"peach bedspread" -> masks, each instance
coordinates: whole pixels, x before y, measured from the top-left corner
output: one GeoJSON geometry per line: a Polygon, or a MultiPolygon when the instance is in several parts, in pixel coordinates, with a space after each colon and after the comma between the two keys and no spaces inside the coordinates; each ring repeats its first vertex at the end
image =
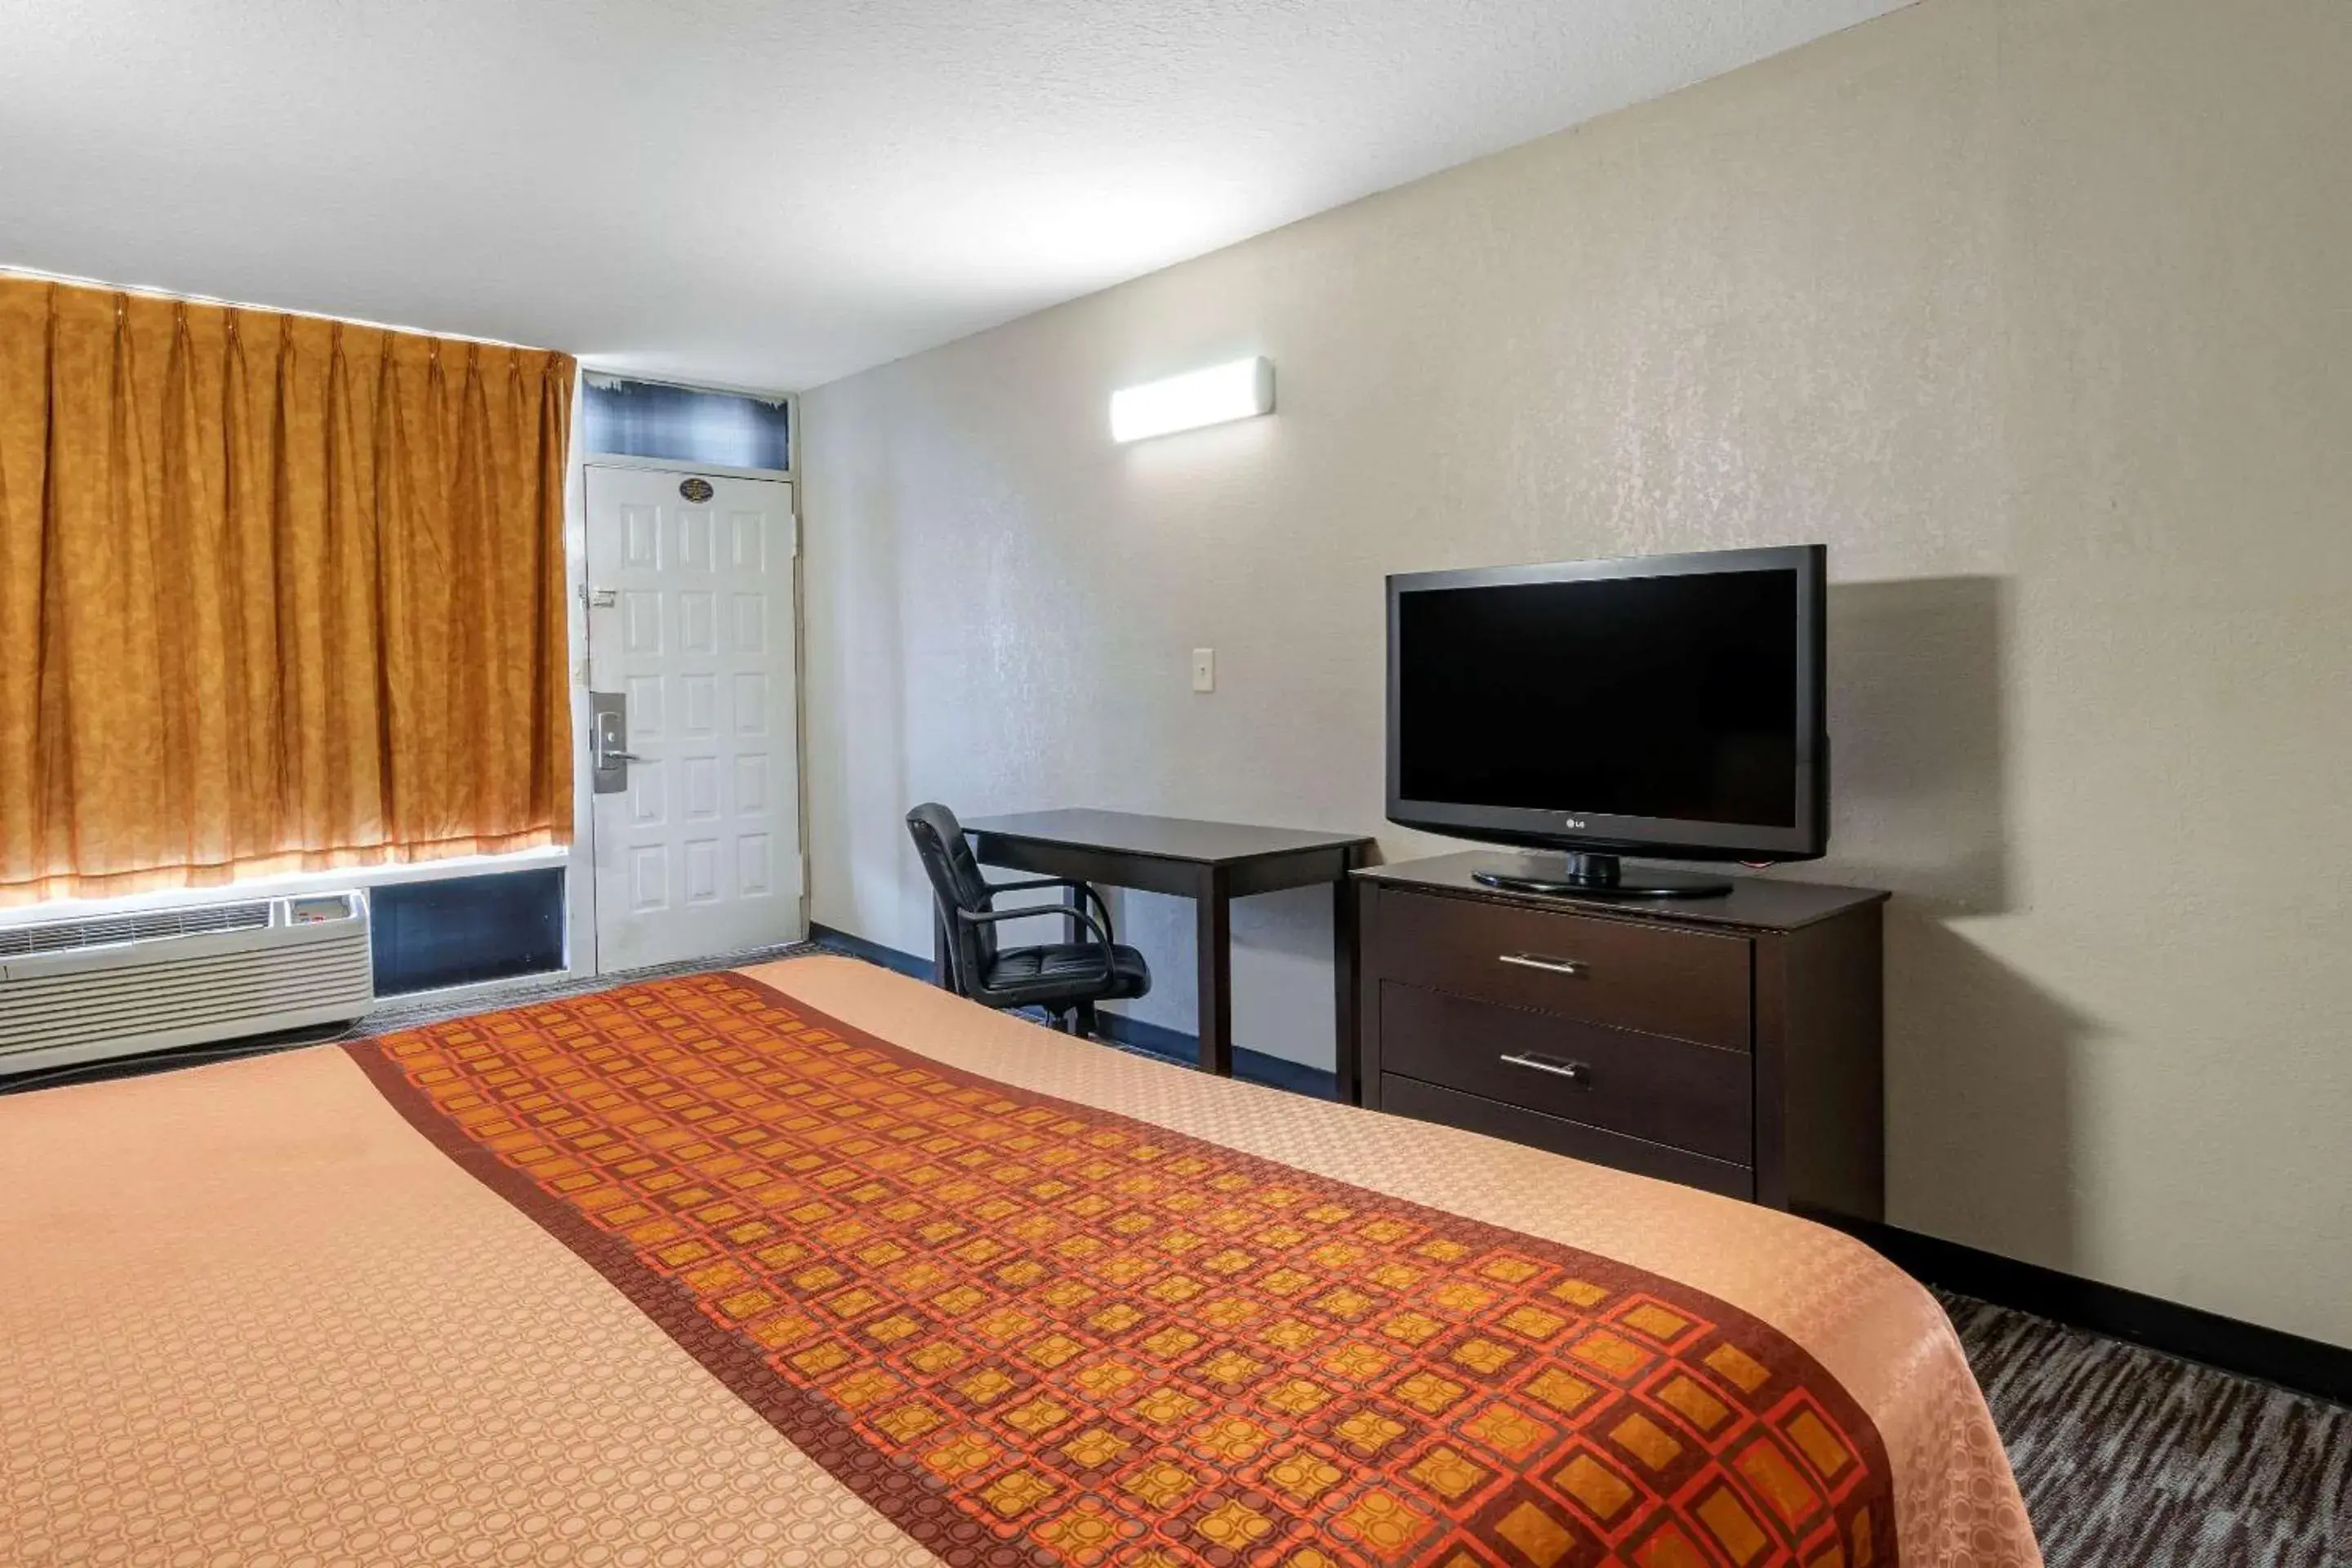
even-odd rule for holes
{"type": "Polygon", "coordinates": [[[2000,1445],[1947,1320],[1924,1291],[1857,1243],[1805,1221],[1486,1139],[1190,1073],[1068,1039],[850,960],[814,958],[499,1015],[383,1040],[0,1100],[0,1563],[990,1563],[1403,1562],[1563,1568],[1579,1562],[2032,1564],[2040,1559],[2000,1445]]]}

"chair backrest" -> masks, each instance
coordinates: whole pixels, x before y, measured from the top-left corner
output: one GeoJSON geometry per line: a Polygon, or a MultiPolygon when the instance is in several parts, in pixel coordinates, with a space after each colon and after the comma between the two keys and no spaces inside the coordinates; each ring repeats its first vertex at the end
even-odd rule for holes
{"type": "Polygon", "coordinates": [[[969,995],[978,985],[998,950],[992,926],[966,924],[954,917],[958,909],[982,913],[992,909],[990,890],[955,815],[942,804],[927,803],[911,809],[905,820],[933,889],[940,919],[946,926],[956,991],[969,995]]]}

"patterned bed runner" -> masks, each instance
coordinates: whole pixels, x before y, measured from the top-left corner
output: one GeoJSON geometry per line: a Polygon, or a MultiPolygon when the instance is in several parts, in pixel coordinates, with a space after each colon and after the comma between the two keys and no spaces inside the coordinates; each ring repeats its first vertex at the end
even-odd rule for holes
{"type": "Polygon", "coordinates": [[[345,1047],[413,1125],[589,1262],[803,1452],[947,1563],[1318,1568],[1412,1563],[1440,1568],[1869,1567],[1895,1558],[1888,1460],[1866,1416],[1814,1361],[1779,1331],[1721,1300],[1604,1258],[1400,1201],[1106,1112],[969,1075],[847,1026],[743,975],[706,973],[432,1026],[345,1047]]]}

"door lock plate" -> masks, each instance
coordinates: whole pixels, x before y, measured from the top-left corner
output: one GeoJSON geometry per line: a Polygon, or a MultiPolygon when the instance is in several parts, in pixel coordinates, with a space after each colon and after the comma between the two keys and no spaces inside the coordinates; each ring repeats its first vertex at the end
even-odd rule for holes
{"type": "Polygon", "coordinates": [[[626,699],[624,693],[590,691],[590,737],[592,769],[592,793],[597,795],[625,793],[628,784],[628,764],[633,759],[627,751],[626,699]]]}

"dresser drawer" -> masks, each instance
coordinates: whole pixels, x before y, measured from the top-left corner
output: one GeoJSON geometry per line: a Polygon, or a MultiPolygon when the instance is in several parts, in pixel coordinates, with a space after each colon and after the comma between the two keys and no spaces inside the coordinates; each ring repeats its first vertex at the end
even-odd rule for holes
{"type": "Polygon", "coordinates": [[[1383,1070],[1737,1163],[1752,1160],[1753,1079],[1750,1055],[1387,982],[1379,991],[1383,1070]]]}
{"type": "Polygon", "coordinates": [[[1750,944],[1746,938],[1435,896],[1381,890],[1372,922],[1371,970],[1381,977],[1482,1000],[1743,1051],[1750,1047],[1750,944]]]}
{"type": "Polygon", "coordinates": [[[1754,1174],[1750,1168],[1433,1085],[1407,1077],[1383,1073],[1381,1089],[1381,1107],[1385,1111],[1478,1132],[1543,1150],[1745,1200],[1755,1196],[1754,1174]]]}

